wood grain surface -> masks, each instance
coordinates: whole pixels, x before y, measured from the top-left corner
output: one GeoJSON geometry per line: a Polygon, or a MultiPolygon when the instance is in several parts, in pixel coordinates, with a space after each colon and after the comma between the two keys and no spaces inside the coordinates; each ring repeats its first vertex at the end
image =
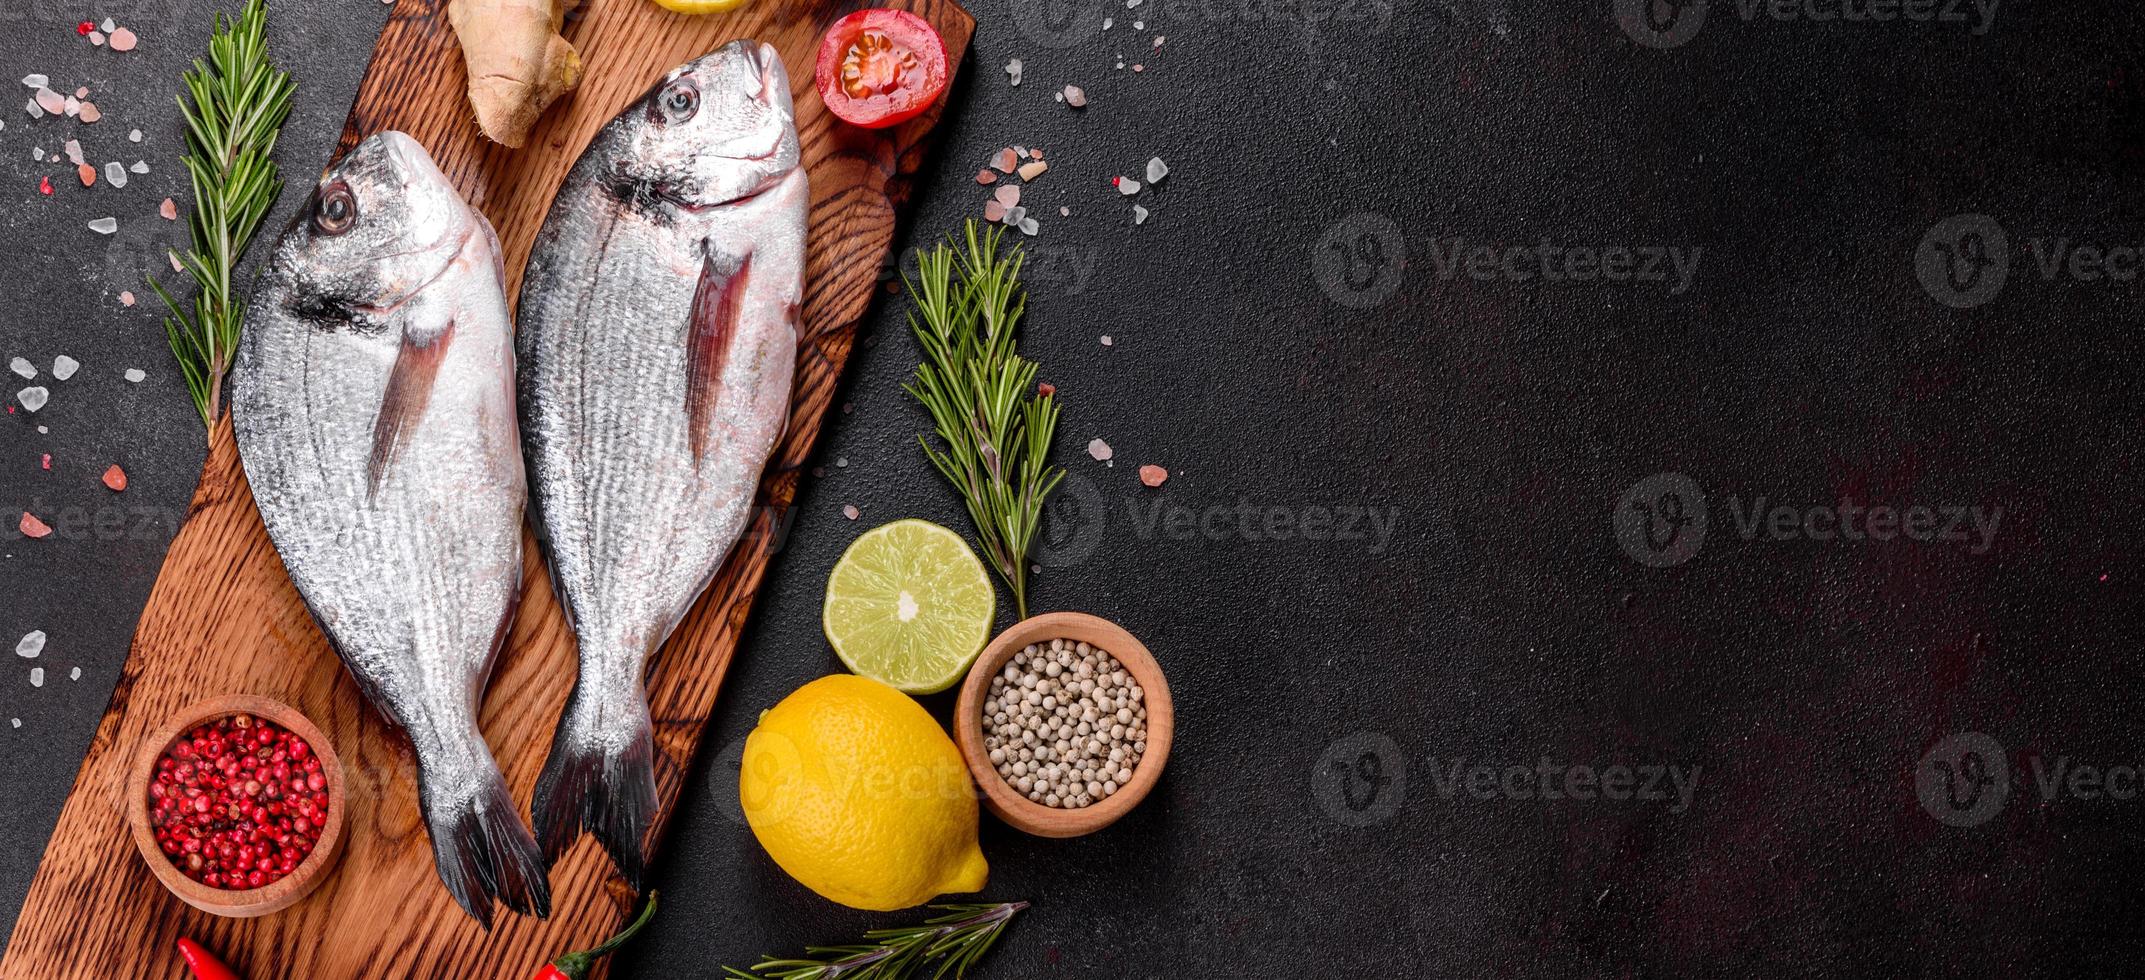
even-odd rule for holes
{"type": "MultiPolygon", "coordinates": [[[[366,703],[304,609],[265,533],[245,482],[227,419],[216,431],[198,490],[140,620],[129,659],[57,824],[0,965],[0,978],[172,978],[186,975],[173,950],[177,937],[193,936],[252,978],[528,977],[556,953],[592,945],[617,927],[627,896],[593,838],[585,837],[550,871],[555,910],[547,921],[502,912],[488,935],[456,907],[439,882],[415,801],[414,767],[407,740],[366,703]],[[310,896],[283,912],[247,920],[210,917],[169,894],[133,850],[123,810],[124,785],[139,742],[186,703],[229,692],[259,694],[297,705],[322,728],[345,762],[349,809],[343,860],[310,896]]],[[[337,155],[373,131],[403,129],[429,148],[444,171],[496,225],[505,251],[510,298],[555,188],[593,132],[669,69],[735,38],[774,43],[788,65],[811,190],[810,239],[798,373],[789,427],[763,479],[753,522],[713,585],[647,667],[658,750],[658,844],[701,737],[800,470],[815,440],[892,241],[895,219],[940,110],[889,131],[866,132],[833,121],[812,89],[813,55],[824,27],[862,3],[812,4],[761,0],[729,14],[684,18],[644,0],[585,0],[565,29],[590,66],[581,88],[552,109],[519,152],[482,142],[465,102],[463,65],[440,0],[398,0],[360,89],[337,155]]],[[[525,807],[575,671],[574,646],[530,540],[525,552],[526,599],[485,698],[480,722],[518,801],[525,807]]],[[[936,25],[957,68],[974,23],[954,0],[892,0],[936,25]]],[[[296,174],[289,193],[309,193],[312,174],[296,174]]]]}

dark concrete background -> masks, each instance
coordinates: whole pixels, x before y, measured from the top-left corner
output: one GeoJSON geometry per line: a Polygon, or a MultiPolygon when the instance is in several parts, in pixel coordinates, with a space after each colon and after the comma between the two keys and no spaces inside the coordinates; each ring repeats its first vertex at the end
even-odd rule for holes
{"type": "MultiPolygon", "coordinates": [[[[2138,850],[2139,384],[2145,74],[2133,4],[1910,5],[1892,19],[1821,18],[1840,3],[1618,11],[1615,0],[1548,6],[1367,0],[1150,0],[1141,6],[990,1],[905,242],[929,243],[981,207],[973,172],[1007,143],[1046,147],[1026,343],[1067,406],[1057,454],[1068,467],[1033,602],[1108,615],[1144,638],[1169,669],[1182,725],[1166,778],[1147,803],[1111,830],[1077,841],[1039,841],[985,819],[990,899],[1033,901],[983,971],[993,976],[2113,974],[2134,960],[2138,850]],[[1106,181],[1156,154],[1173,166],[1141,227],[1106,181]],[[1654,798],[1569,798],[1620,767],[1681,774],[1654,798]],[[1630,249],[1616,275],[1539,276],[1544,253],[1630,249]],[[1875,505],[1930,514],[1913,536],[1830,533],[1875,505]],[[1945,534],[1952,513],[1978,513],[1994,533],[1945,534]],[[1134,469],[1151,461],[1174,472],[1164,489],[1141,489],[1134,469]],[[1069,81],[1091,94],[1082,113],[1050,100],[1069,81]],[[1099,435],[1117,449],[1113,468],[1082,452],[1099,435]],[[1673,249],[1689,277],[1642,264],[1673,249]]],[[[182,509],[201,449],[152,315],[110,301],[114,243],[81,230],[115,201],[143,216],[179,179],[163,85],[201,41],[200,6],[167,3],[131,62],[82,46],[57,3],[14,21],[0,79],[35,71],[93,83],[111,131],[141,124],[156,172],[122,191],[38,197],[28,147],[56,127],[2,109],[0,357],[74,353],[86,366],[42,414],[0,424],[0,506],[95,506],[108,460],[135,474],[128,505],[182,509]]],[[[667,909],[616,972],[691,977],[914,918],[834,908],[784,877],[753,842],[735,804],[735,757],[756,713],[836,664],[818,630],[820,586],[836,555],[862,529],[901,516],[963,521],[912,442],[926,421],[898,388],[917,357],[894,299],[872,311],[836,418],[730,680],[657,880],[667,909]]],[[[141,537],[6,540],[0,639],[47,629],[46,687],[6,680],[0,734],[0,903],[16,906],[107,695],[170,528],[141,537]]],[[[325,159],[382,8],[348,1],[278,7],[278,49],[308,84],[283,155],[296,175],[325,159]]]]}

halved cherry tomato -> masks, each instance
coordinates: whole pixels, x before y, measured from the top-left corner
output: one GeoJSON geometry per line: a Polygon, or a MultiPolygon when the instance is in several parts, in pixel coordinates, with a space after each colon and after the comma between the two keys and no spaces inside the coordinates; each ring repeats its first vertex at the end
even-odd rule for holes
{"type": "Polygon", "coordinates": [[[948,84],[948,64],[944,42],[927,21],[905,11],[875,8],[856,11],[835,22],[822,39],[815,69],[816,86],[825,104],[838,118],[865,128],[887,127],[911,119],[932,106],[948,84]]]}

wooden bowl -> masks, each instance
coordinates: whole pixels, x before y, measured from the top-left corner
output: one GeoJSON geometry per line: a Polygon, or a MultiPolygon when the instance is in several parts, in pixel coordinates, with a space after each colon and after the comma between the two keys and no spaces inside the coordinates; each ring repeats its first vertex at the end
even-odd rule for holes
{"type": "Polygon", "coordinates": [[[296,709],[271,699],[248,695],[228,695],[196,702],[180,710],[169,725],[152,733],[141,743],[126,789],[128,819],[137,848],[154,874],[170,891],[194,907],[216,915],[238,918],[256,917],[279,911],[299,901],[323,878],[337,856],[346,805],[343,769],[326,736],[296,709]],[[148,788],[159,757],[184,733],[200,723],[242,713],[266,719],[302,737],[319,760],[328,784],[329,803],[325,826],[312,851],[289,875],[256,889],[225,889],[213,887],[188,879],[159,847],[150,825],[148,788]]]}
{"type": "Polygon", "coordinates": [[[1085,613],[1062,612],[1039,615],[1016,624],[994,639],[973,665],[962,686],[955,715],[955,739],[989,810],[1010,826],[1038,836],[1062,838],[1086,835],[1114,823],[1143,799],[1161,777],[1173,740],[1174,718],[1169,686],[1155,658],[1139,640],[1114,623],[1085,613]],[[984,744],[982,709],[993,678],[1017,652],[1030,645],[1060,638],[1084,642],[1110,653],[1140,685],[1147,714],[1147,747],[1129,783],[1098,803],[1075,809],[1049,807],[1028,799],[1005,780],[990,762],[984,744]]]}

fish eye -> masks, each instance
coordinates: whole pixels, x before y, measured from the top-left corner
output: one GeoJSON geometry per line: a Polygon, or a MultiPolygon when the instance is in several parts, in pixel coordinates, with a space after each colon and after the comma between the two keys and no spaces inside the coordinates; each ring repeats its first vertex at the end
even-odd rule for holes
{"type": "Polygon", "coordinates": [[[689,79],[681,79],[666,89],[658,99],[658,110],[662,121],[671,125],[681,124],[691,119],[697,112],[700,101],[700,93],[696,84],[689,79]]]}
{"type": "Polygon", "coordinates": [[[314,202],[312,223],[316,232],[331,237],[346,233],[355,225],[358,215],[357,203],[348,185],[340,180],[318,191],[314,202]]]}

